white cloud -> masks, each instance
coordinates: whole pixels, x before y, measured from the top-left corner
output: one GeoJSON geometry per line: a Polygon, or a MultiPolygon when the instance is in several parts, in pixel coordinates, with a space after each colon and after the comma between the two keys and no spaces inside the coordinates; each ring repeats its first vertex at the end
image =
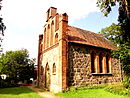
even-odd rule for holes
{"type": "Polygon", "coordinates": [[[4,20],[6,27],[7,25],[7,29],[5,32],[4,46],[4,49],[7,50],[14,50],[22,48],[27,48],[32,56],[32,57],[36,57],[37,55],[37,50],[38,44],[37,46],[38,39],[38,35],[43,32],[42,31],[43,27],[45,23],[45,14],[47,10],[50,6],[53,6],[57,8],[59,13],[64,13],[66,12],[69,16],[69,23],[71,23],[77,19],[81,19],[82,18],[87,17],[88,14],[92,12],[97,12],[98,10],[96,6],[96,1],[98,0],[3,0],[3,4],[2,13],[4,20]]]}
{"type": "Polygon", "coordinates": [[[86,17],[89,13],[98,11],[98,8],[96,6],[96,1],[98,0],[51,0],[53,1],[52,5],[56,6],[58,8],[59,12],[64,13],[62,12],[67,12],[68,16],[69,14],[70,22],[72,22],[76,19],[80,19],[86,17]]]}

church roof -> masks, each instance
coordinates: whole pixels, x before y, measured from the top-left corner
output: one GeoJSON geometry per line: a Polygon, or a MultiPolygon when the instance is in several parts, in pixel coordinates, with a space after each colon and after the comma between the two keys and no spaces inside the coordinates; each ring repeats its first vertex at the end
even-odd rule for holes
{"type": "Polygon", "coordinates": [[[72,42],[82,44],[93,46],[98,47],[109,49],[116,50],[117,48],[117,47],[113,45],[110,41],[107,40],[100,34],[89,31],[74,27],[70,26],[68,26],[68,36],[69,42],[72,42]]]}

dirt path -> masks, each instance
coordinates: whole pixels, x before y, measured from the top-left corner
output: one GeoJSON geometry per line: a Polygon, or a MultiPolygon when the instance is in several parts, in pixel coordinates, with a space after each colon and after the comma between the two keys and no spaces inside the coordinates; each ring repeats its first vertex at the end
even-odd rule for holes
{"type": "Polygon", "coordinates": [[[28,88],[32,89],[34,91],[39,94],[39,95],[44,97],[45,98],[61,98],[59,97],[54,95],[53,93],[45,91],[43,92],[42,93],[41,89],[37,88],[35,88],[32,86],[28,86],[28,88]]]}

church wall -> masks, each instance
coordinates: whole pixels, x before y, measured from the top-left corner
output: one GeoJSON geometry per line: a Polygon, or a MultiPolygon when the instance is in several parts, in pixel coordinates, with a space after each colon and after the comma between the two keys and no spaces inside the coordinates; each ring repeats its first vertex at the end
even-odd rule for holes
{"type": "Polygon", "coordinates": [[[120,66],[119,65],[119,60],[115,59],[116,58],[111,58],[111,72],[110,74],[106,73],[94,73],[94,75],[91,71],[91,52],[94,51],[98,53],[100,53],[100,52],[104,54],[107,53],[111,52],[108,50],[103,49],[99,49],[95,47],[91,47],[77,44],[69,43],[68,58],[68,85],[71,86],[84,86],[94,84],[100,84],[116,82],[120,82],[121,78],[120,66]]]}

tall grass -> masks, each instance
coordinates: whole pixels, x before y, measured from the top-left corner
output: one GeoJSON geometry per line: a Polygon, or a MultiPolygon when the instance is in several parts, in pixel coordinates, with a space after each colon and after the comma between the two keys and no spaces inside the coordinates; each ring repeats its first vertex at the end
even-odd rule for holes
{"type": "Polygon", "coordinates": [[[70,87],[69,91],[65,91],[64,93],[57,93],[56,95],[61,97],[62,98],[128,98],[128,96],[118,95],[117,95],[114,93],[108,92],[105,88],[109,85],[95,85],[91,86],[87,86],[78,88],[76,87],[70,87]]]}

